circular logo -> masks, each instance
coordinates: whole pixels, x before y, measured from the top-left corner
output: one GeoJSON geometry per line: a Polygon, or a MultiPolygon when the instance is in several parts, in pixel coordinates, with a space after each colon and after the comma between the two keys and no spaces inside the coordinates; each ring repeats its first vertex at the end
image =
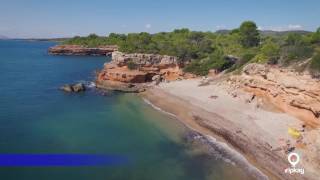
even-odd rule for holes
{"type": "Polygon", "coordinates": [[[288,160],[290,164],[294,167],[296,166],[296,163],[297,165],[300,159],[299,155],[296,153],[290,153],[288,156],[288,160]]]}

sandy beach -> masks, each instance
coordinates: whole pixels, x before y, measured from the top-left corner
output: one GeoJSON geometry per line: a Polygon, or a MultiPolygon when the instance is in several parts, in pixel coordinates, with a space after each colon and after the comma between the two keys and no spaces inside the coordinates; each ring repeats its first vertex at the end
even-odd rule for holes
{"type": "Polygon", "coordinates": [[[228,91],[228,87],[224,84],[217,80],[200,86],[202,79],[190,79],[163,83],[149,89],[141,94],[144,98],[155,106],[160,108],[164,111],[174,115],[188,127],[200,133],[206,137],[215,139],[219,142],[225,143],[226,147],[230,147],[245,157],[244,159],[238,158],[234,161],[236,165],[243,167],[252,174],[257,179],[316,179],[320,174],[317,170],[320,166],[318,156],[320,147],[319,136],[320,136],[319,129],[312,129],[302,132],[303,136],[303,146],[299,146],[295,139],[288,134],[288,128],[302,129],[304,123],[295,117],[281,112],[261,99],[239,89],[235,95],[228,91]],[[290,165],[287,159],[288,152],[288,148],[293,148],[300,156],[300,161],[297,166],[305,169],[304,175],[295,174],[291,175],[284,172],[290,165]],[[249,163],[257,168],[246,168],[249,163]]]}

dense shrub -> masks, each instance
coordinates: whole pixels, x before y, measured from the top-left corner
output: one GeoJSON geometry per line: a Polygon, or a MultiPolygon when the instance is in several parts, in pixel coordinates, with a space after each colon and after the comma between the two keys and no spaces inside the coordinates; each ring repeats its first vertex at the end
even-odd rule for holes
{"type": "Polygon", "coordinates": [[[280,54],[280,46],[277,44],[271,41],[268,41],[264,43],[261,49],[261,54],[262,54],[261,57],[263,56],[262,55],[265,56],[265,57],[262,58],[265,58],[266,57],[267,61],[267,63],[272,64],[277,64],[280,54]]]}
{"type": "Polygon", "coordinates": [[[220,49],[216,49],[214,53],[211,54],[207,57],[203,59],[197,61],[193,61],[188,65],[184,68],[184,71],[193,73],[199,75],[206,75],[210,69],[214,69],[221,72],[222,71],[231,67],[233,64],[232,62],[227,60],[224,55],[222,51],[220,49]]]}
{"type": "Polygon", "coordinates": [[[251,62],[265,64],[263,63],[267,63],[269,59],[269,57],[262,53],[260,53],[256,55],[251,61],[251,62]]]}
{"type": "Polygon", "coordinates": [[[303,43],[302,36],[301,34],[295,33],[289,33],[286,38],[285,40],[286,44],[287,45],[292,46],[299,45],[303,43]]]}
{"type": "Polygon", "coordinates": [[[316,43],[320,44],[320,27],[319,27],[316,32],[312,34],[310,38],[310,42],[314,44],[316,43]]]}
{"type": "Polygon", "coordinates": [[[236,69],[243,66],[244,65],[251,61],[256,55],[255,53],[250,53],[250,52],[248,53],[244,53],[236,63],[235,62],[236,69]]]}
{"type": "MultiPolygon", "coordinates": [[[[192,61],[191,63],[187,65],[184,69],[185,72],[188,72],[193,73],[197,75],[201,75],[203,76],[207,74],[208,74],[209,68],[204,66],[204,63],[200,61],[192,61]]],[[[202,61],[204,61],[203,59],[202,61]]]]}
{"type": "Polygon", "coordinates": [[[318,53],[311,59],[310,68],[311,72],[315,75],[319,76],[320,74],[320,53],[318,53]]]}
{"type": "Polygon", "coordinates": [[[262,53],[267,56],[270,57],[278,57],[280,52],[280,48],[279,45],[276,44],[270,41],[269,41],[264,44],[263,45],[261,49],[261,53],[262,53]]]}
{"type": "Polygon", "coordinates": [[[253,58],[254,58],[256,54],[252,53],[247,53],[243,54],[239,62],[240,65],[246,64],[248,62],[253,58]]]}
{"type": "Polygon", "coordinates": [[[240,57],[238,61],[234,62],[236,63],[232,65],[233,66],[226,71],[229,72],[230,72],[240,69],[251,60],[254,58],[256,54],[251,52],[247,52],[245,53],[240,57]]]}
{"type": "Polygon", "coordinates": [[[240,37],[239,33],[231,33],[233,34],[228,34],[218,35],[214,40],[214,45],[222,49],[223,49],[224,53],[227,54],[237,56],[241,56],[242,53],[248,49],[246,48],[244,48],[240,43],[240,37]]]}
{"type": "Polygon", "coordinates": [[[311,46],[299,45],[292,45],[290,46],[286,46],[282,48],[282,50],[281,54],[283,57],[283,63],[285,64],[289,64],[292,62],[301,61],[299,60],[304,60],[311,57],[312,56],[314,51],[312,47],[311,46]]]}
{"type": "Polygon", "coordinates": [[[281,49],[281,54],[283,61],[282,63],[285,64],[289,64],[293,62],[304,60],[313,56],[314,49],[310,43],[311,41],[307,35],[303,35],[295,33],[289,33],[286,38],[285,41],[285,43],[281,49]]]}

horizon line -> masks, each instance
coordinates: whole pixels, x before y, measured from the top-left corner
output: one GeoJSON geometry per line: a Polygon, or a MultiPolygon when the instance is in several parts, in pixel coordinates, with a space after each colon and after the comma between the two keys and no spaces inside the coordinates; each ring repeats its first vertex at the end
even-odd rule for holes
{"type": "MultiPolygon", "coordinates": [[[[120,34],[124,34],[126,35],[132,33],[144,33],[155,34],[164,32],[168,33],[173,31],[177,29],[189,29],[190,31],[199,32],[210,32],[215,33],[221,31],[231,31],[238,28],[230,29],[220,29],[213,31],[200,31],[194,30],[187,28],[176,28],[170,31],[160,31],[151,33],[146,31],[134,32],[123,33],[111,32],[106,35],[102,35],[97,33],[91,32],[93,33],[89,33],[86,35],[77,35],[69,36],[45,37],[12,37],[1,34],[0,35],[0,40],[42,40],[49,39],[47,40],[56,39],[67,39],[72,38],[76,36],[85,37],[90,35],[91,34],[95,34],[99,36],[100,37],[105,37],[112,33],[120,34]]],[[[262,29],[258,30],[261,32],[269,31],[276,32],[307,32],[311,33],[316,31],[312,31],[303,29],[280,30],[264,29],[260,30],[262,29]]]]}

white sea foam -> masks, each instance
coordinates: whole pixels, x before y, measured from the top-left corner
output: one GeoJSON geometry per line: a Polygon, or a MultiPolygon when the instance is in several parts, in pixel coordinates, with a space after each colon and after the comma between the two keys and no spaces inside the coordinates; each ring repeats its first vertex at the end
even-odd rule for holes
{"type": "Polygon", "coordinates": [[[91,81],[87,81],[81,80],[82,81],[78,81],[78,83],[83,83],[87,89],[88,88],[91,89],[91,88],[95,88],[96,86],[96,84],[95,83],[91,81]]]}
{"type": "Polygon", "coordinates": [[[159,107],[158,107],[153,104],[148,100],[144,98],[143,99],[144,102],[152,107],[157,110],[161,112],[171,116],[175,117],[177,116],[173,114],[163,110],[159,107]]]}
{"type": "Polygon", "coordinates": [[[226,144],[226,143],[218,141],[213,137],[208,135],[203,135],[205,143],[209,144],[212,149],[209,150],[214,153],[215,156],[218,156],[226,162],[227,162],[240,167],[244,169],[246,173],[255,178],[260,180],[268,180],[268,177],[264,174],[261,171],[251,164],[248,161],[244,156],[226,144]]]}
{"type": "Polygon", "coordinates": [[[93,82],[89,82],[87,85],[87,87],[91,88],[95,88],[96,86],[97,85],[93,82]]]}

